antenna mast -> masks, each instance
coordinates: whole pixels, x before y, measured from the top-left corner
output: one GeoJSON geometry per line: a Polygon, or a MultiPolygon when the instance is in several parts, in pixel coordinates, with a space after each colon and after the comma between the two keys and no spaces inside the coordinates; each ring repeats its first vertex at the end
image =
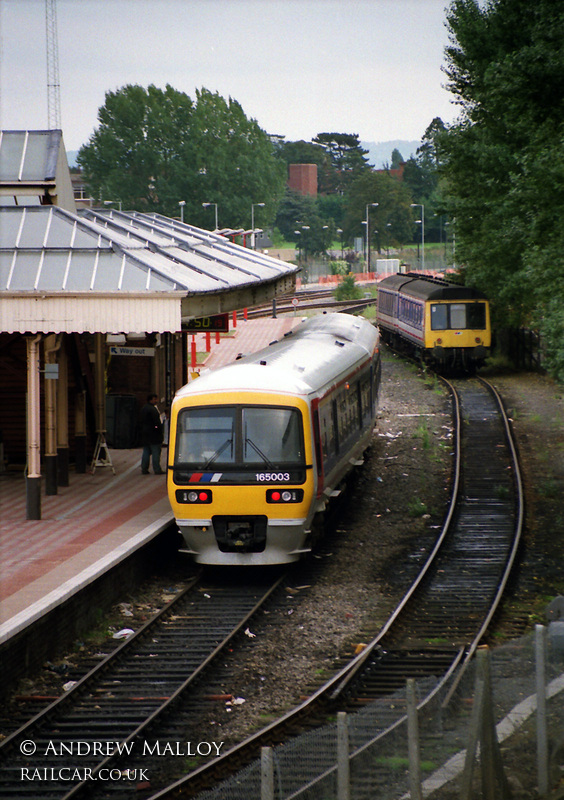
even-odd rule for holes
{"type": "Polygon", "coordinates": [[[61,128],[61,116],[60,93],[58,49],[57,24],[56,11],[56,0],[45,0],[46,32],[47,72],[47,96],[48,118],[48,128],[51,130],[61,128]]]}

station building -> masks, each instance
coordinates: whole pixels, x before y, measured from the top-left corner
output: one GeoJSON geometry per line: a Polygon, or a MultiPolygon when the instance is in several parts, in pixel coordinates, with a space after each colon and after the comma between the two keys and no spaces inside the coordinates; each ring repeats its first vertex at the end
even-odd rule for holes
{"type": "Polygon", "coordinates": [[[81,472],[109,457],[108,446],[135,446],[137,414],[148,393],[155,392],[163,405],[169,405],[176,390],[187,381],[189,371],[188,332],[196,319],[201,326],[222,324],[231,313],[294,291],[298,267],[236,244],[217,232],[210,232],[158,214],[120,211],[115,208],[76,208],[61,130],[41,131],[2,131],[0,142],[0,471],[25,471],[28,519],[41,519],[41,491],[56,495],[58,486],[67,486],[69,468],[81,472]]]}

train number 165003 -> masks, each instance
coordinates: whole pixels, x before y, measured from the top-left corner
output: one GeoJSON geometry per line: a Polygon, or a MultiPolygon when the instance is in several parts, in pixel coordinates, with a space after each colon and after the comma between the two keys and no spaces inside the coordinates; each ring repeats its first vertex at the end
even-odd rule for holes
{"type": "Polygon", "coordinates": [[[256,473],[256,478],[257,482],[286,482],[290,481],[290,474],[287,472],[271,472],[273,473],[268,472],[264,473],[256,473]]]}

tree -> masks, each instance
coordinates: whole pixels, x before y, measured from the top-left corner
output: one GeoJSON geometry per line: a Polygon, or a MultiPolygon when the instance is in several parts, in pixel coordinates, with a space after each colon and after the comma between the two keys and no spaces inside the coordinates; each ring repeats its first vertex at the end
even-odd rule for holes
{"type": "Polygon", "coordinates": [[[490,294],[497,321],[506,324],[538,324],[545,335],[553,371],[564,378],[564,341],[562,337],[564,286],[562,217],[564,213],[564,89],[562,78],[564,71],[564,7],[549,0],[492,0],[483,8],[476,0],[453,0],[446,16],[451,35],[445,72],[463,114],[440,141],[444,147],[449,211],[456,220],[457,254],[464,260],[464,277],[490,294]]]}
{"type": "Polygon", "coordinates": [[[370,170],[366,157],[367,151],[361,147],[358,134],[334,133],[319,133],[312,141],[321,146],[328,157],[326,168],[319,177],[319,192],[324,193],[332,193],[343,194],[357,177],[364,172],[370,170]]]}
{"type": "Polygon", "coordinates": [[[276,146],[276,151],[280,158],[282,158],[287,165],[294,164],[316,164],[319,170],[325,167],[328,160],[325,150],[321,145],[300,140],[298,141],[280,141],[276,146]]]}
{"type": "Polygon", "coordinates": [[[105,105],[98,111],[99,127],[79,152],[78,159],[93,197],[101,199],[121,200],[124,207],[143,211],[154,210],[172,216],[178,216],[178,202],[185,201],[185,220],[207,228],[211,227],[209,211],[202,207],[203,202],[218,203],[220,226],[249,227],[251,222],[251,204],[265,202],[264,219],[272,219],[277,204],[283,193],[286,178],[284,165],[276,155],[270,138],[255,121],[247,118],[238,102],[203,89],[196,91],[196,101],[168,86],[164,91],[154,86],[144,87],[130,85],[106,94],[105,105]]]}
{"type": "Polygon", "coordinates": [[[386,172],[377,172],[369,171],[358,178],[352,185],[347,197],[347,209],[343,228],[346,239],[350,241],[355,237],[365,237],[366,206],[376,202],[379,206],[369,208],[371,247],[376,247],[379,252],[383,247],[396,246],[412,239],[412,225],[411,195],[406,185],[386,172]]]}
{"type": "Polygon", "coordinates": [[[440,219],[443,212],[442,196],[438,186],[441,172],[441,138],[445,131],[445,126],[440,118],[435,118],[426,129],[415,157],[411,157],[405,164],[403,175],[403,180],[411,191],[413,202],[423,204],[425,211],[425,228],[427,241],[437,241],[442,237],[440,219]]]}
{"type": "Polygon", "coordinates": [[[391,155],[391,169],[398,169],[404,161],[403,157],[400,151],[396,148],[394,148],[391,155]]]}
{"type": "Polygon", "coordinates": [[[305,256],[325,253],[330,244],[336,228],[333,223],[322,218],[316,198],[296,192],[288,188],[278,208],[276,219],[276,225],[286,239],[296,243],[305,256]]]}

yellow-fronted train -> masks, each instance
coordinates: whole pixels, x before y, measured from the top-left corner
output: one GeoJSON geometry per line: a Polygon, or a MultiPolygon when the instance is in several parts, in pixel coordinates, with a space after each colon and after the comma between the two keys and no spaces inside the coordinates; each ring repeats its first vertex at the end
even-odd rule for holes
{"type": "Polygon", "coordinates": [[[443,279],[414,273],[398,273],[384,279],[378,284],[377,318],[382,340],[396,349],[406,351],[419,356],[421,360],[440,372],[455,372],[472,373],[483,364],[489,353],[491,342],[491,332],[489,306],[486,296],[476,289],[456,284],[443,279]]]}
{"type": "Polygon", "coordinates": [[[360,464],[373,432],[381,372],[378,330],[365,319],[341,313],[319,315],[299,324],[293,331],[264,349],[195,379],[176,393],[171,409],[168,473],[168,496],[187,551],[199,563],[221,565],[271,565],[295,561],[311,549],[313,524],[354,466],[360,464]]]}

